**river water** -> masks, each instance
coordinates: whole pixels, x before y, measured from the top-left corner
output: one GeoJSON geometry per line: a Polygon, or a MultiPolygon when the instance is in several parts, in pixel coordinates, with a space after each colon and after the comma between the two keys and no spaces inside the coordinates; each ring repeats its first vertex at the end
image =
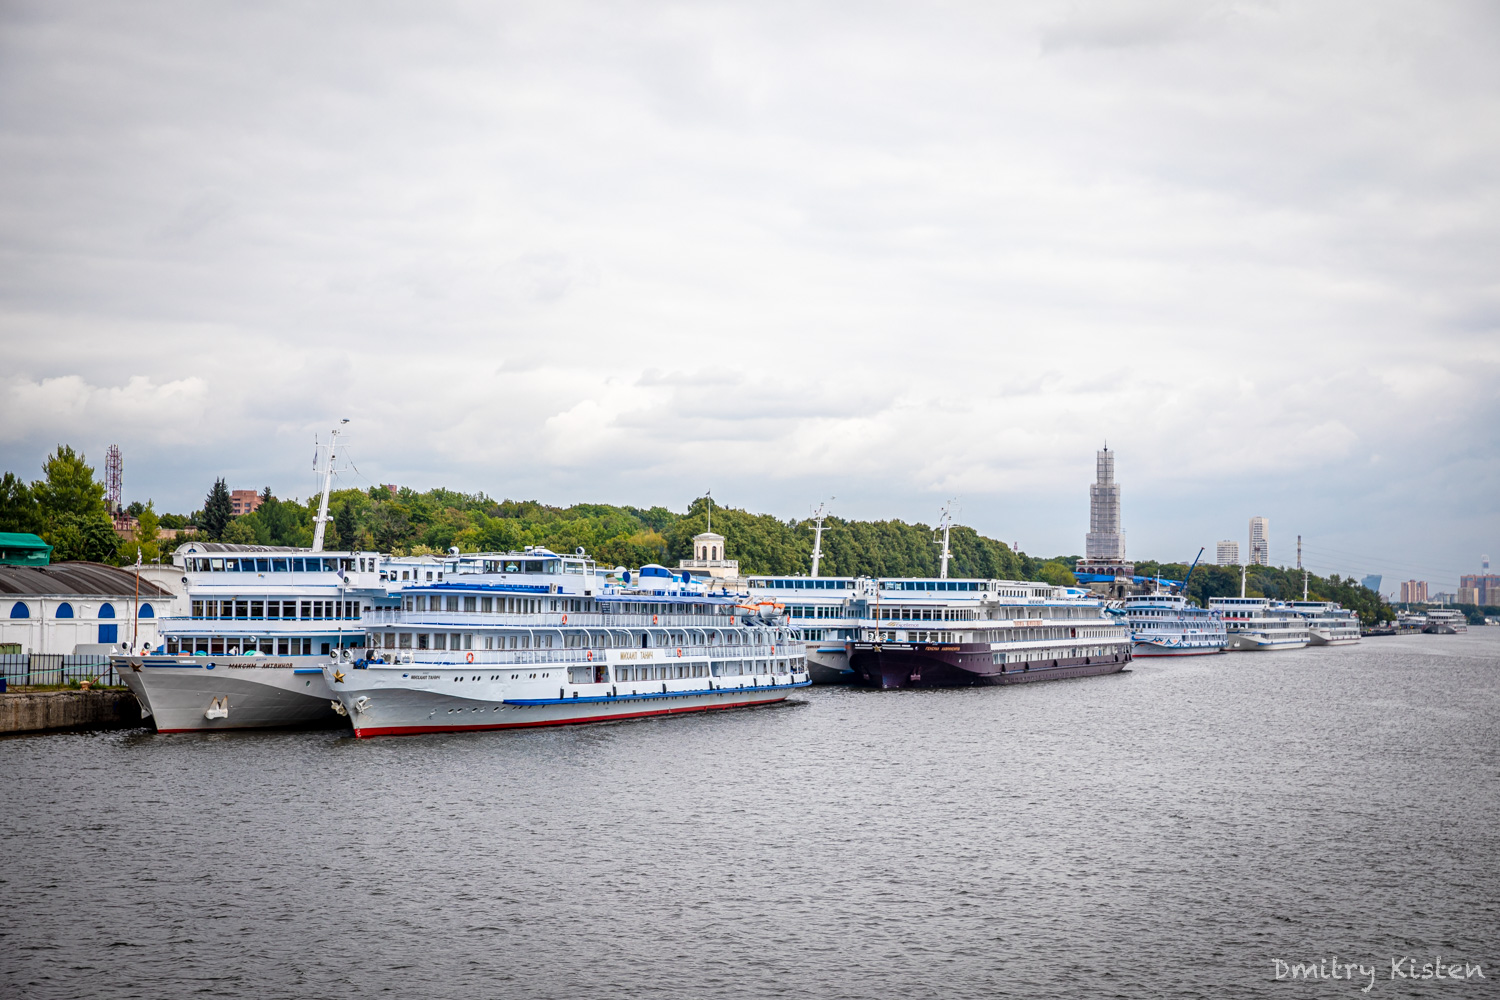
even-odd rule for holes
{"type": "Polygon", "coordinates": [[[890,692],[813,688],[783,707],[562,729],[358,740],[338,731],[156,735],[140,730],[0,739],[0,993],[6,996],[507,997],[981,997],[1494,996],[1500,993],[1500,628],[1459,635],[1372,638],[1355,647],[1136,662],[1122,675],[995,689],[890,692]],[[1390,980],[1392,958],[1478,964],[1486,979],[1390,980]],[[1379,971],[1350,980],[1277,981],[1278,965],[1332,959],[1379,971]]]}

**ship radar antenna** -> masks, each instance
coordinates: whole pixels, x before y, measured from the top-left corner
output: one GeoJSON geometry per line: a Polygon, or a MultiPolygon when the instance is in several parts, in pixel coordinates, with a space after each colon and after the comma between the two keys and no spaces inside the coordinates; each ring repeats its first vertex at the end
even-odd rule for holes
{"type": "Polygon", "coordinates": [[[311,552],[323,552],[326,525],[332,520],[328,513],[332,477],[338,437],[343,426],[349,422],[348,418],[342,418],[339,426],[332,429],[324,467],[324,479],[318,513],[315,519],[315,532],[311,552]]]}
{"type": "MultiPolygon", "coordinates": [[[[827,502],[820,502],[816,510],[812,512],[812,517],[815,527],[815,540],[811,565],[811,577],[816,579],[819,575],[819,568],[822,555],[821,546],[821,538],[827,513],[827,502]]],[[[830,502],[837,497],[829,497],[830,502]]]]}

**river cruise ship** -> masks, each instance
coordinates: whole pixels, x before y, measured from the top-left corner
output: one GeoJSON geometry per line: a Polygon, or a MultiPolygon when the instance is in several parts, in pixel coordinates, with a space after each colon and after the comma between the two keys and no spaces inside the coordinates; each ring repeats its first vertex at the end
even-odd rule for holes
{"type": "Polygon", "coordinates": [[[403,588],[398,607],[372,610],[366,621],[366,655],[354,663],[324,662],[324,678],[359,737],[542,726],[618,720],[776,703],[809,683],[803,646],[780,607],[707,591],[704,585],[652,564],[618,577],[601,573],[585,554],[561,555],[537,547],[521,553],[466,555],[447,559],[445,579],[403,588]]]}
{"type": "Polygon", "coordinates": [[[1289,606],[1304,619],[1307,626],[1310,646],[1348,645],[1360,642],[1361,628],[1357,613],[1351,609],[1345,609],[1338,602],[1296,601],[1289,606]]]}
{"type": "Polygon", "coordinates": [[[860,619],[860,636],[849,644],[850,663],[857,683],[878,688],[943,687],[1013,684],[1114,673],[1124,669],[1132,657],[1129,625],[1110,614],[1103,602],[1083,591],[1040,583],[987,580],[979,601],[946,602],[924,598],[923,591],[905,592],[869,605],[854,608],[860,619]]]}
{"type": "Polygon", "coordinates": [[[116,670],[159,732],[291,726],[335,719],[335,702],[322,668],[327,662],[351,662],[359,656],[365,635],[362,620],[366,608],[390,601],[393,577],[404,572],[411,586],[417,573],[441,575],[441,569],[426,565],[398,569],[373,552],[314,552],[304,549],[192,541],[177,548],[172,561],[183,573],[188,615],[160,619],[161,643],[153,652],[112,658],[116,670]]]}
{"type": "Polygon", "coordinates": [[[1228,635],[1221,611],[1199,607],[1180,594],[1155,593],[1126,597],[1123,609],[1131,630],[1133,641],[1132,657],[1187,656],[1223,653],[1228,643],[1228,635]]]}
{"type": "Polygon", "coordinates": [[[850,644],[875,623],[874,609],[883,603],[890,607],[903,600],[915,610],[920,609],[924,621],[959,620],[953,617],[959,609],[974,607],[988,597],[992,598],[998,582],[976,579],[832,577],[767,577],[751,577],[748,584],[749,605],[782,606],[804,642],[809,676],[814,684],[850,684],[858,680],[850,662],[850,644]]]}
{"type": "Polygon", "coordinates": [[[1420,631],[1430,634],[1450,634],[1465,633],[1468,629],[1466,616],[1459,610],[1443,608],[1430,608],[1426,613],[1425,623],[1420,631]]]}
{"type": "Polygon", "coordinates": [[[1310,643],[1309,630],[1305,619],[1288,605],[1263,598],[1239,597],[1216,597],[1209,600],[1210,609],[1217,610],[1222,614],[1228,633],[1228,649],[1232,651],[1258,651],[1303,648],[1310,643]]]}

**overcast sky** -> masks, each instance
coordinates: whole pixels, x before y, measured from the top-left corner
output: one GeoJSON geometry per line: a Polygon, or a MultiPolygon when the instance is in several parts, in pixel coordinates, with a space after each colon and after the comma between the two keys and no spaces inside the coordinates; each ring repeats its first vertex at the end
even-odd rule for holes
{"type": "Polygon", "coordinates": [[[392,482],[546,501],[685,505],[709,488],[721,502],[793,518],[828,496],[841,516],[934,521],[944,500],[960,497],[961,521],[1037,554],[1082,552],[1096,447],[1117,450],[1130,556],[1181,559],[1270,517],[1273,562],[1293,563],[1300,531],[1313,569],[1452,583],[1500,548],[1500,6],[1491,2],[719,3],[200,4],[0,3],[0,465],[32,477],[57,441],[78,445],[101,467],[108,443],[124,451],[126,496],[179,512],[197,507],[215,477],[288,496],[311,493],[313,437],[348,416],[352,485],[392,482]]]}

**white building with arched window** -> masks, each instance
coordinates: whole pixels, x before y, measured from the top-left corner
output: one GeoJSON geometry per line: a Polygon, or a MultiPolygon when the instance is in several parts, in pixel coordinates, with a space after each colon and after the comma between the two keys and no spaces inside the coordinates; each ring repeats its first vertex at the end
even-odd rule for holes
{"type": "Polygon", "coordinates": [[[699,570],[714,578],[737,578],[739,574],[738,560],[725,558],[725,537],[710,531],[693,536],[694,558],[680,560],[678,569],[699,570]]]}
{"type": "Polygon", "coordinates": [[[0,653],[41,654],[69,654],[117,651],[158,645],[158,620],[170,614],[174,595],[143,576],[139,580],[139,603],[137,607],[137,580],[133,570],[88,562],[65,562],[44,566],[0,566],[0,653]]]}

